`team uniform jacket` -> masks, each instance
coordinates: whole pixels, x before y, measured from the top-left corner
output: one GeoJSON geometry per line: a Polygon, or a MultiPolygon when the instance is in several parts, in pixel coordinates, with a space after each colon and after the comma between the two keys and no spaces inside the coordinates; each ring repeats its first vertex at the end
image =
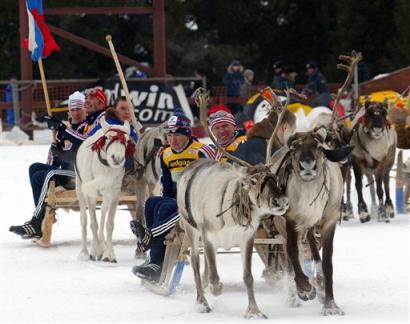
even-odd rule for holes
{"type": "Polygon", "coordinates": [[[176,184],[183,170],[192,162],[201,158],[215,159],[215,153],[214,149],[202,143],[191,140],[183,151],[178,153],[172,150],[171,147],[166,147],[162,152],[160,156],[161,167],[162,173],[161,178],[162,196],[172,198],[176,198],[176,184]]]}
{"type": "Polygon", "coordinates": [[[105,117],[105,113],[104,109],[99,111],[95,112],[87,116],[85,121],[81,132],[75,131],[77,130],[67,128],[65,131],[63,136],[68,140],[72,142],[72,143],[76,143],[78,146],[88,137],[90,132],[96,127],[100,124],[100,120],[104,115],[105,117]]]}

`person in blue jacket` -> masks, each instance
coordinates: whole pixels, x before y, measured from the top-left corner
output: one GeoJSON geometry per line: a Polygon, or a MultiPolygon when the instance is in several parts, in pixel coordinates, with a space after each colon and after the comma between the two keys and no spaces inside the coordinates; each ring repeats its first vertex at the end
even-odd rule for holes
{"type": "Polygon", "coordinates": [[[53,143],[50,150],[52,159],[48,164],[40,163],[35,163],[29,166],[29,175],[35,207],[31,220],[22,225],[15,226],[11,226],[9,230],[25,239],[38,238],[42,237],[41,225],[45,215],[45,201],[50,181],[55,180],[57,184],[63,186],[68,185],[75,176],[74,167],[75,156],[81,142],[71,141],[64,136],[67,129],[71,129],[79,133],[83,132],[86,124],[83,122],[85,117],[84,102],[84,95],[78,92],[70,95],[68,102],[68,106],[72,116],[71,122],[68,126],[59,120],[50,116],[46,116],[42,119],[46,121],[49,128],[56,130],[56,143],[53,143]]]}
{"type": "Polygon", "coordinates": [[[183,170],[192,162],[200,158],[215,159],[215,151],[209,146],[194,140],[192,135],[191,122],[185,114],[181,111],[176,111],[167,122],[165,129],[169,146],[164,148],[161,153],[160,159],[162,174],[160,179],[162,190],[162,196],[156,196],[148,198],[145,203],[144,213],[145,215],[146,227],[135,219],[130,222],[132,232],[137,236],[139,250],[143,252],[150,249],[150,254],[149,261],[142,265],[133,267],[132,272],[140,278],[152,281],[159,281],[165,254],[165,247],[164,243],[165,237],[180,219],[176,198],[176,191],[177,183],[183,170]]]}

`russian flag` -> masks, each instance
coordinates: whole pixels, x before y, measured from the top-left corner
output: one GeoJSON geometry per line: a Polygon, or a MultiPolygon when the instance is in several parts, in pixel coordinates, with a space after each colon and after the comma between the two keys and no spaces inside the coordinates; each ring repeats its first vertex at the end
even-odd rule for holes
{"type": "Polygon", "coordinates": [[[23,45],[26,48],[31,52],[31,57],[33,61],[37,61],[41,58],[45,58],[49,56],[54,50],[61,50],[53,38],[45,23],[43,13],[43,9],[42,0],[26,0],[26,4],[28,16],[28,20],[29,34],[23,45]]]}

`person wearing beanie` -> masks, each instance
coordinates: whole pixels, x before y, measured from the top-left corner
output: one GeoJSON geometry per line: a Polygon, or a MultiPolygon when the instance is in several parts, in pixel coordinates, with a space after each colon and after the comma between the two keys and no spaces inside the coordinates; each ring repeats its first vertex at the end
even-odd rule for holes
{"type": "MultiPolygon", "coordinates": [[[[210,109],[210,114],[208,111],[208,124],[212,133],[215,136],[217,143],[221,145],[226,151],[230,153],[236,151],[239,145],[245,141],[246,141],[245,130],[237,128],[234,116],[230,113],[229,108],[222,105],[219,106],[215,106],[210,109]]],[[[227,161],[227,158],[222,155],[222,153],[218,151],[216,157],[217,160],[223,161],[227,161]]],[[[218,150],[215,148],[216,152],[218,150]]]]}
{"type": "Polygon", "coordinates": [[[162,172],[160,181],[162,189],[162,196],[156,196],[148,198],[145,203],[144,211],[146,227],[136,220],[132,220],[130,224],[132,232],[136,235],[138,242],[138,249],[142,252],[150,250],[150,261],[142,265],[133,267],[132,272],[140,278],[152,281],[158,281],[160,277],[166,248],[164,244],[165,237],[178,221],[180,217],[178,210],[176,198],[176,193],[177,183],[183,170],[192,162],[201,158],[215,159],[214,150],[208,146],[193,139],[192,134],[191,121],[183,112],[178,110],[169,118],[164,127],[169,145],[168,147],[163,148],[159,158],[162,172]]]}
{"type": "Polygon", "coordinates": [[[48,163],[34,163],[29,166],[29,175],[35,207],[32,218],[24,224],[10,227],[9,231],[20,236],[24,239],[41,238],[42,234],[41,226],[45,215],[46,202],[45,201],[50,181],[53,180],[60,186],[71,186],[72,181],[75,177],[74,164],[76,153],[82,141],[71,141],[69,137],[67,139],[67,130],[71,130],[80,134],[83,133],[86,125],[85,121],[84,96],[80,92],[76,92],[69,96],[68,103],[68,107],[71,117],[68,124],[66,124],[52,116],[43,116],[41,120],[47,122],[48,128],[56,130],[56,143],[52,143],[49,153],[48,163]]]}
{"type": "Polygon", "coordinates": [[[88,132],[98,125],[102,116],[104,116],[107,105],[107,98],[105,94],[101,89],[97,88],[93,88],[85,90],[85,104],[84,104],[87,114],[87,122],[88,126],[87,127],[86,132],[88,132]]]}
{"type": "Polygon", "coordinates": [[[69,126],[72,128],[77,129],[79,125],[85,121],[86,116],[86,112],[84,107],[85,97],[83,94],[78,91],[75,92],[69,96],[68,103],[69,115],[69,126]]]}

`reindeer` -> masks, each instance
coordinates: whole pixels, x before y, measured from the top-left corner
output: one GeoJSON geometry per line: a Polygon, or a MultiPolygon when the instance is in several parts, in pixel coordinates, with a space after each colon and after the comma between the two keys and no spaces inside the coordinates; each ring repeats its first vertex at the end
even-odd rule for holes
{"type": "Polygon", "coordinates": [[[157,157],[162,146],[166,144],[166,139],[162,124],[156,127],[146,131],[139,139],[135,149],[134,160],[136,162],[135,177],[136,184],[135,185],[137,200],[136,210],[133,218],[138,220],[143,223],[144,221],[143,209],[144,203],[147,197],[159,194],[160,189],[159,186],[159,179],[161,172],[160,165],[160,161],[157,157]]]}
{"type": "Polygon", "coordinates": [[[335,228],[340,216],[340,206],[343,194],[343,178],[338,164],[333,162],[342,161],[350,151],[343,149],[330,150],[326,148],[325,142],[327,135],[325,127],[314,130],[306,130],[302,132],[298,130],[287,139],[287,145],[276,151],[272,158],[274,163],[271,169],[273,173],[285,174],[282,180],[286,183],[286,196],[288,197],[290,206],[285,216],[286,222],[286,250],[290,261],[289,276],[294,276],[298,296],[303,300],[309,300],[315,298],[316,290],[302,270],[299,258],[299,244],[303,235],[307,232],[307,237],[315,264],[316,272],[316,286],[324,297],[322,315],[339,314],[345,314],[334,301],[333,290],[333,268],[332,259],[335,228]],[[315,239],[315,230],[320,234],[320,246],[322,246],[322,261],[320,257],[318,246],[315,239]]]}
{"type": "MultiPolygon", "coordinates": [[[[269,215],[283,215],[288,207],[287,199],[282,193],[276,182],[276,177],[270,172],[268,167],[262,165],[254,167],[224,151],[218,144],[209,130],[206,121],[206,95],[202,93],[198,96],[200,103],[201,121],[211,139],[224,155],[239,165],[207,160],[199,160],[192,163],[185,169],[178,183],[177,198],[179,210],[184,221],[185,230],[191,244],[191,259],[197,292],[197,301],[201,312],[210,312],[210,308],[203,291],[199,266],[199,241],[201,237],[204,245],[205,260],[210,272],[209,278],[211,292],[215,295],[221,294],[223,287],[218,275],[216,263],[216,249],[221,246],[228,249],[234,246],[240,246],[244,270],[243,275],[248,294],[248,307],[245,314],[245,318],[256,317],[266,317],[259,309],[255,300],[251,267],[252,255],[255,233],[262,218],[269,215]]],[[[277,126],[270,140],[272,142],[278,128],[277,126]]],[[[269,155],[266,161],[270,161],[269,155]]]]}
{"type": "Polygon", "coordinates": [[[356,181],[355,183],[358,196],[358,209],[360,221],[363,223],[370,220],[370,216],[368,212],[366,204],[363,198],[362,189],[362,177],[365,173],[368,177],[374,175],[376,183],[376,190],[379,201],[377,216],[377,221],[382,221],[389,222],[389,217],[394,218],[394,208],[390,197],[389,182],[389,173],[394,163],[397,140],[397,135],[394,129],[390,128],[390,124],[387,118],[387,111],[388,107],[386,102],[382,103],[371,102],[366,100],[364,107],[361,111],[360,118],[356,118],[357,122],[354,127],[354,133],[352,137],[351,142],[355,147],[352,153],[352,163],[356,181]],[[386,198],[383,204],[383,183],[386,198]]]}
{"type": "Polygon", "coordinates": [[[130,124],[126,121],[123,126],[117,125],[109,125],[103,116],[101,120],[102,128],[93,135],[85,140],[79,148],[76,158],[75,170],[76,172],[76,191],[80,207],[80,214],[82,234],[82,248],[79,257],[81,259],[103,260],[109,262],[117,262],[112,245],[112,236],[114,225],[114,219],[115,213],[118,203],[124,171],[124,165],[126,156],[133,156],[135,146],[129,135],[130,131],[130,124]],[[91,253],[88,252],[87,243],[87,214],[86,209],[88,209],[90,216],[90,226],[93,235],[91,253]],[[103,197],[100,224],[97,223],[96,212],[96,208],[97,200],[100,195],[103,197]],[[107,238],[105,241],[104,231],[105,219],[108,212],[106,228],[107,238]]]}
{"type": "MultiPolygon", "coordinates": [[[[310,124],[313,129],[324,128],[326,131],[326,137],[325,142],[328,147],[334,149],[344,149],[346,155],[354,149],[349,144],[351,137],[351,132],[344,125],[344,119],[348,117],[337,117],[337,107],[344,92],[348,89],[351,84],[355,70],[362,57],[361,53],[359,52],[352,51],[350,56],[340,54],[339,59],[345,62],[337,64],[337,68],[348,72],[345,80],[342,86],[338,91],[335,100],[332,112],[322,110],[318,112],[316,108],[309,114],[310,124]]],[[[353,211],[350,199],[350,187],[351,175],[350,177],[351,160],[350,155],[345,161],[341,161],[340,166],[343,178],[343,181],[346,185],[346,191],[347,201],[345,202],[343,196],[341,205],[342,213],[342,217],[345,221],[353,217],[353,211]]]]}

